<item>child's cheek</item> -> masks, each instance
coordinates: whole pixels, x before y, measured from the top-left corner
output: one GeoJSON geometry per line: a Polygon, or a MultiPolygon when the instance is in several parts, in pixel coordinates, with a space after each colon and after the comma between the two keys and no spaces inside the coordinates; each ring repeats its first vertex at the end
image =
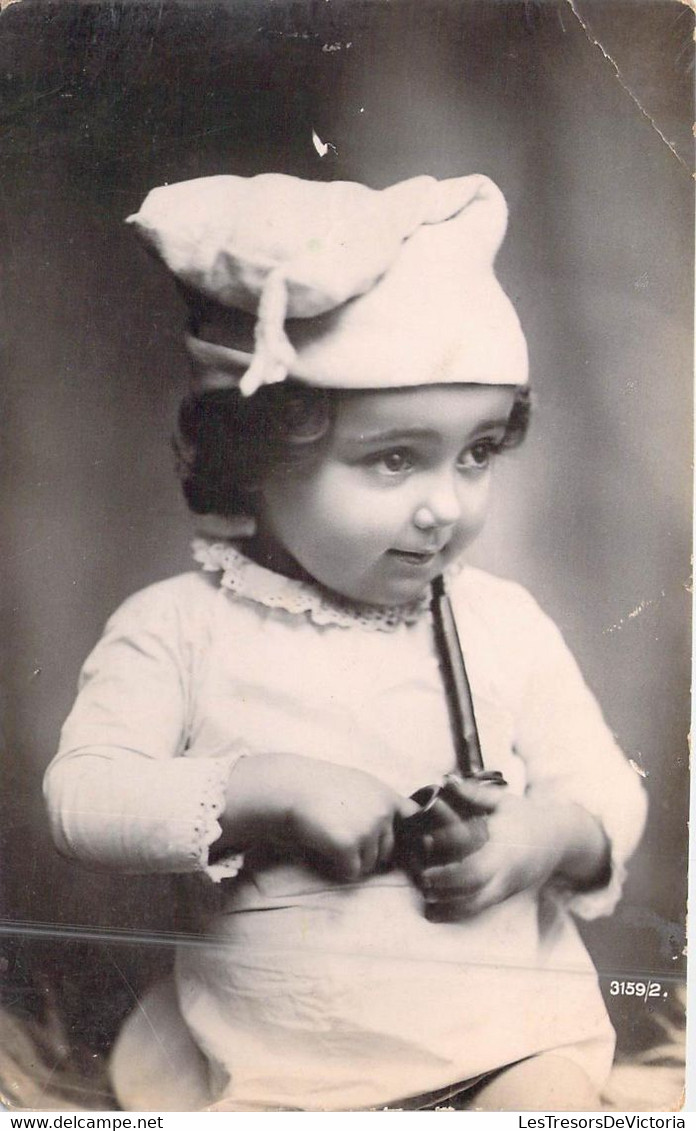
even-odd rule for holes
{"type": "Polygon", "coordinates": [[[324,505],[335,514],[339,510],[347,526],[374,528],[397,521],[402,521],[409,512],[409,508],[403,492],[387,481],[380,480],[376,474],[370,475],[356,469],[347,469],[345,474],[335,476],[324,496],[324,505]]]}
{"type": "Polygon", "coordinates": [[[347,528],[351,530],[356,539],[374,539],[382,541],[386,540],[391,547],[393,539],[399,535],[404,528],[411,525],[415,507],[406,504],[393,490],[380,492],[364,492],[353,496],[343,512],[343,520],[347,528]]]}

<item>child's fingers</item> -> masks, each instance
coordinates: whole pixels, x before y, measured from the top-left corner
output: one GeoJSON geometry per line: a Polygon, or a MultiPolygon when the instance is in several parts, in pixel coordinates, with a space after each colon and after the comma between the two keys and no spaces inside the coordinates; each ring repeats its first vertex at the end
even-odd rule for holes
{"type": "Polygon", "coordinates": [[[326,833],[323,829],[318,829],[315,834],[306,838],[306,846],[320,863],[320,869],[339,881],[354,882],[360,879],[363,867],[361,851],[361,842],[346,833],[342,835],[326,833]]]}
{"type": "Polygon", "coordinates": [[[354,846],[345,846],[338,850],[337,855],[338,870],[342,879],[353,880],[371,875],[377,871],[390,865],[393,857],[395,840],[392,821],[390,815],[376,824],[372,829],[356,840],[354,846]]]}
{"type": "Polygon", "coordinates": [[[362,873],[363,865],[360,851],[356,848],[353,849],[343,849],[330,854],[329,861],[330,867],[337,879],[348,882],[354,882],[360,879],[362,873]]]}
{"type": "Polygon", "coordinates": [[[445,923],[457,922],[473,916],[474,912],[471,908],[471,900],[463,898],[444,901],[426,903],[426,917],[430,922],[445,923]]]}
{"type": "Polygon", "coordinates": [[[378,858],[379,848],[379,841],[377,836],[371,836],[361,845],[360,852],[360,876],[366,876],[370,875],[375,871],[378,858]]]}
{"type": "Polygon", "coordinates": [[[365,838],[360,851],[362,868],[360,873],[364,876],[370,875],[377,871],[386,868],[391,862],[394,850],[394,843],[393,822],[388,819],[382,822],[372,834],[365,838]]]}
{"type": "Polygon", "coordinates": [[[459,918],[469,918],[479,914],[503,902],[513,894],[515,889],[509,889],[493,880],[473,894],[454,901],[444,901],[432,906],[440,908],[441,912],[451,917],[455,915],[459,918]]]}
{"type": "Polygon", "coordinates": [[[462,897],[445,901],[429,902],[426,906],[426,917],[430,922],[447,923],[458,922],[472,917],[493,904],[482,904],[477,896],[472,897],[462,897]]]}
{"type": "Polygon", "coordinates": [[[436,901],[443,899],[472,894],[480,889],[489,880],[490,876],[480,874],[479,869],[472,869],[469,862],[453,862],[437,866],[425,868],[421,873],[418,882],[426,901],[436,901]]]}
{"type": "Polygon", "coordinates": [[[495,878],[470,892],[453,894],[444,892],[438,897],[433,896],[426,899],[426,915],[429,921],[440,922],[454,922],[474,916],[505,900],[512,892],[499,884],[495,878]]]}
{"type": "Polygon", "coordinates": [[[446,777],[441,790],[441,797],[446,801],[453,811],[463,818],[467,818],[478,813],[493,813],[497,808],[503,792],[500,787],[489,782],[480,782],[473,778],[465,779],[453,774],[446,777]]]}
{"type": "Polygon", "coordinates": [[[374,870],[379,871],[386,870],[392,865],[395,852],[395,841],[394,826],[392,822],[388,822],[381,831],[378,842],[378,847],[377,858],[374,870]]]}
{"type": "Polygon", "coordinates": [[[486,817],[479,816],[460,820],[445,827],[437,828],[423,838],[423,856],[426,867],[460,861],[476,852],[486,844],[489,838],[488,825],[486,817]]]}
{"type": "Polygon", "coordinates": [[[421,807],[410,797],[399,798],[395,808],[395,818],[406,819],[413,816],[421,811],[421,807]]]}
{"type": "MultiPolygon", "coordinates": [[[[386,870],[391,864],[394,852],[394,836],[391,823],[388,823],[363,839],[358,847],[359,869],[359,877],[369,876],[380,870],[386,870]]],[[[351,875],[349,878],[356,878],[351,875]]]]}

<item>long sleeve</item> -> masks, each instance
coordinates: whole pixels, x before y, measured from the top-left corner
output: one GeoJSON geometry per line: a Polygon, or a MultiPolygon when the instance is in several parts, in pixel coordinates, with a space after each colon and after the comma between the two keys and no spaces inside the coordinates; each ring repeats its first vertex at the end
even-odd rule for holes
{"type": "Polygon", "coordinates": [[[619,899],[626,872],[626,863],[638,845],[645,822],[647,802],[640,778],[622,753],[557,626],[521,586],[476,573],[476,585],[495,586],[495,601],[492,594],[479,594],[475,605],[489,635],[488,651],[495,656],[496,678],[503,687],[514,718],[514,748],[524,763],[528,790],[543,790],[546,797],[579,804],[599,821],[611,848],[611,874],[607,886],[582,893],[559,888],[557,893],[577,916],[592,918],[611,913],[619,899]]]}
{"type": "Polygon", "coordinates": [[[94,867],[112,868],[128,872],[206,872],[215,880],[237,873],[240,859],[233,857],[208,865],[208,848],[220,835],[219,815],[223,808],[228,775],[241,750],[231,750],[216,758],[186,757],[192,680],[197,650],[174,581],[149,588],[127,601],[109,621],[103,635],[82,669],[77,699],[62,731],[59,751],[46,772],[44,787],[55,843],[61,852],[94,867]]]}
{"type": "Polygon", "coordinates": [[[626,874],[626,865],[638,845],[645,824],[647,800],[639,775],[628,763],[606,723],[597,701],[585,683],[575,660],[554,623],[534,606],[536,628],[532,639],[534,659],[523,694],[523,710],[520,717],[519,746],[528,766],[529,788],[543,787],[582,806],[600,822],[611,848],[611,867],[609,883],[603,888],[582,893],[565,893],[572,911],[585,919],[610,914],[619,900],[626,874]]]}

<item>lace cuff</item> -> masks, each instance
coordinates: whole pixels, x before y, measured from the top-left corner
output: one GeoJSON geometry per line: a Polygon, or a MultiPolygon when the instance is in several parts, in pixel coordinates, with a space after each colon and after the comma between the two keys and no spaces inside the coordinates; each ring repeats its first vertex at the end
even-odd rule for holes
{"type": "Polygon", "coordinates": [[[215,883],[235,877],[243,867],[244,857],[241,853],[227,854],[219,858],[213,863],[209,863],[209,850],[221,834],[222,830],[218,819],[224,808],[227,783],[232,766],[244,755],[238,753],[233,756],[211,759],[208,763],[209,770],[203,782],[203,794],[200,803],[200,817],[194,824],[194,844],[192,848],[198,869],[202,871],[215,883]]]}
{"type": "Polygon", "coordinates": [[[243,863],[241,856],[230,854],[210,863],[209,851],[222,832],[219,817],[224,809],[227,783],[231,769],[247,751],[236,749],[216,758],[179,757],[166,760],[153,759],[123,748],[97,747],[76,749],[57,758],[46,773],[45,790],[54,837],[60,851],[89,865],[133,873],[204,873],[214,882],[235,876],[243,863]]]}

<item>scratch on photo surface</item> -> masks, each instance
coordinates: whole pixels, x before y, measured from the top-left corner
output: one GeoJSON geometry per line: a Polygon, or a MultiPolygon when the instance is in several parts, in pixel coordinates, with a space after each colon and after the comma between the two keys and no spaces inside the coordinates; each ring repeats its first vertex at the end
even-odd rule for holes
{"type": "Polygon", "coordinates": [[[336,146],[330,142],[323,142],[314,129],[312,129],[312,141],[315,148],[320,157],[324,157],[330,149],[336,154],[337,150],[336,146]]]}
{"type": "MultiPolygon", "coordinates": [[[[628,614],[628,619],[633,619],[646,609],[656,602],[653,600],[642,600],[637,607],[628,614]]],[[[664,597],[664,590],[660,595],[664,597]]]]}
{"type": "Polygon", "coordinates": [[[629,758],[628,760],[631,767],[636,773],[644,779],[647,779],[649,775],[649,772],[637,762],[633,758],[629,758]]]}
{"type": "MultiPolygon", "coordinates": [[[[606,51],[600,41],[594,36],[588,23],[581,15],[576,6],[576,0],[565,0],[572,13],[581,26],[590,43],[599,49],[604,57],[610,64],[621,87],[629,96],[640,112],[646,119],[680,164],[690,173],[688,166],[677,151],[673,143],[666,137],[653,118],[643,106],[638,98],[624,79],[617,63],[610,53],[606,51]]],[[[693,3],[689,2],[686,6],[694,10],[693,3]]]]}
{"type": "Polygon", "coordinates": [[[614,633],[623,627],[627,622],[636,618],[645,611],[656,604],[661,598],[665,598],[666,594],[663,588],[657,598],[647,599],[642,600],[636,607],[625,616],[621,618],[615,623],[602,630],[606,634],[614,633]]]}
{"type": "MultiPolygon", "coordinates": [[[[15,962],[23,947],[24,941],[29,938],[62,939],[76,938],[82,940],[98,941],[112,944],[156,943],[176,947],[184,944],[188,948],[219,950],[221,946],[219,939],[196,935],[181,934],[172,932],[170,937],[159,933],[139,934],[128,930],[112,928],[98,930],[87,928],[67,928],[51,924],[38,925],[15,920],[0,920],[0,936],[11,936],[17,943],[14,957],[15,962]]],[[[109,949],[108,956],[136,1002],[136,991],[128,982],[109,949]]],[[[482,969],[495,969],[499,964],[497,960],[486,960],[480,956],[476,965],[482,969]]],[[[512,956],[506,963],[506,969],[529,971],[528,964],[515,962],[512,956]]],[[[223,946],[228,955],[236,946],[242,955],[247,953],[244,942],[232,945],[228,940],[223,946]]],[[[576,966],[570,963],[566,965],[559,965],[556,969],[585,976],[576,966]]],[[[444,966],[456,965],[456,960],[451,958],[433,957],[432,962],[439,962],[444,966]]],[[[647,975],[665,977],[662,967],[643,971],[647,975]]],[[[265,909],[256,909],[260,914],[265,909]]],[[[674,977],[682,978],[681,974],[674,977]]]]}
{"type": "Polygon", "coordinates": [[[139,1012],[144,1019],[155,1040],[170,1064],[175,1064],[166,1046],[163,1042],[159,1034],[151,1022],[147,1012],[144,1008],[134,988],[112,954],[107,952],[109,959],[131,995],[134,1002],[139,1012]]]}

